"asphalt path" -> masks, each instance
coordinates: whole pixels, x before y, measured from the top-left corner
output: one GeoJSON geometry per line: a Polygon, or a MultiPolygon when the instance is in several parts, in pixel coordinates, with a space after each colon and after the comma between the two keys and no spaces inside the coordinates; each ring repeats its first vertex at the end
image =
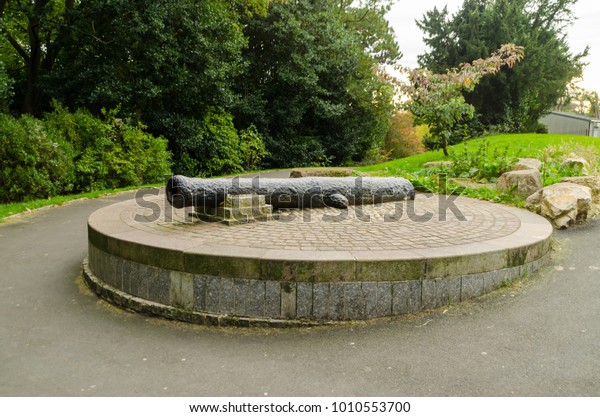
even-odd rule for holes
{"type": "Polygon", "coordinates": [[[120,310],[100,300],[81,283],[81,263],[87,252],[86,220],[95,209],[133,197],[133,191],[119,195],[72,203],[19,216],[0,225],[0,396],[596,396],[600,395],[600,221],[556,234],[555,249],[548,266],[513,287],[502,289],[472,302],[407,317],[308,329],[247,329],[203,327],[143,316],[120,310]]]}

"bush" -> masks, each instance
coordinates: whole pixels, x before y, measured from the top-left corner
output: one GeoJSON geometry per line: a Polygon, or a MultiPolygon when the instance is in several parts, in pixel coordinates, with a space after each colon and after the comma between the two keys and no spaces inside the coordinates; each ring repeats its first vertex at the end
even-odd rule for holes
{"type": "Polygon", "coordinates": [[[81,109],[72,114],[59,105],[55,104],[55,110],[51,113],[46,114],[45,119],[49,130],[66,139],[74,149],[75,191],[82,192],[103,189],[116,188],[160,181],[170,172],[170,154],[167,150],[167,141],[162,138],[156,138],[145,132],[142,124],[130,124],[128,120],[116,118],[117,110],[104,112],[104,119],[95,118],[88,112],[81,109]]]}
{"type": "Polygon", "coordinates": [[[72,147],[59,135],[47,130],[42,121],[29,116],[23,116],[19,120],[8,115],[0,114],[0,161],[2,162],[0,172],[0,202],[7,203],[39,198],[46,198],[68,192],[73,189],[74,167],[72,160],[73,152],[72,147]]]}
{"type": "Polygon", "coordinates": [[[170,147],[174,155],[174,163],[173,171],[177,174],[206,177],[211,176],[235,173],[242,171],[243,158],[238,133],[233,124],[232,118],[230,114],[219,109],[210,109],[202,119],[171,117],[169,125],[169,131],[170,147]]]}
{"type": "Polygon", "coordinates": [[[260,163],[269,153],[266,149],[262,137],[258,132],[255,126],[251,125],[250,127],[241,131],[239,135],[242,158],[245,170],[254,170],[258,168],[260,163]]]}
{"type": "Polygon", "coordinates": [[[231,115],[227,113],[218,111],[210,111],[204,118],[202,130],[199,135],[199,141],[201,153],[201,157],[199,160],[199,170],[198,174],[201,176],[210,176],[234,173],[243,171],[242,164],[242,158],[239,137],[233,123],[231,115]]]}
{"type": "Polygon", "coordinates": [[[595,175],[598,171],[598,163],[600,158],[596,147],[592,145],[583,145],[572,142],[566,142],[560,145],[552,145],[545,148],[540,155],[540,159],[543,163],[542,173],[541,171],[544,187],[561,181],[565,177],[571,177],[584,175],[578,168],[563,165],[563,161],[567,158],[572,157],[580,157],[584,159],[589,163],[591,171],[590,174],[595,175]]]}
{"type": "Polygon", "coordinates": [[[508,156],[508,145],[503,149],[496,147],[490,148],[489,143],[485,140],[480,143],[478,148],[472,151],[465,145],[462,151],[453,151],[451,154],[452,165],[450,167],[450,174],[456,177],[471,178],[479,180],[485,180],[493,182],[504,173],[510,171],[511,167],[515,164],[517,157],[508,156]]]}
{"type": "Polygon", "coordinates": [[[388,159],[398,159],[425,152],[425,146],[414,125],[414,116],[408,112],[397,112],[391,119],[389,128],[385,138],[384,149],[384,153],[388,159]]]}

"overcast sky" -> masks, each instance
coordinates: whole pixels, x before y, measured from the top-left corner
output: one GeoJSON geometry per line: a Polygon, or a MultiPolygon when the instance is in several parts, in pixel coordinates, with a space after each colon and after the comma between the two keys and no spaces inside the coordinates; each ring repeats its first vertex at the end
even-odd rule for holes
{"type": "MultiPolygon", "coordinates": [[[[402,52],[404,56],[401,62],[404,66],[417,67],[417,56],[427,50],[422,40],[422,33],[415,23],[415,19],[421,19],[424,13],[436,6],[440,9],[447,5],[451,14],[457,11],[464,0],[397,0],[397,2],[387,17],[393,26],[402,52]]],[[[568,29],[568,39],[572,53],[578,53],[583,51],[588,44],[591,49],[586,61],[590,63],[584,71],[584,79],[579,85],[585,88],[600,92],[600,0],[579,0],[572,10],[577,19],[576,23],[568,29]]]]}

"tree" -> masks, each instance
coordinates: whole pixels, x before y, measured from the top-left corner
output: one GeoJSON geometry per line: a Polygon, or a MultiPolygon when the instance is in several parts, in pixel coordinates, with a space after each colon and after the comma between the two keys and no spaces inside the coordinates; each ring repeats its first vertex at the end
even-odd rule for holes
{"type": "MultiPolygon", "coordinates": [[[[265,1],[179,0],[166,2],[149,0],[82,0],[74,13],[71,38],[65,42],[52,73],[46,78],[47,90],[64,104],[72,108],[84,107],[97,114],[104,108],[120,107],[124,117],[143,122],[154,135],[162,135],[169,139],[170,148],[174,155],[174,172],[190,175],[216,173],[214,168],[240,166],[234,156],[230,164],[222,160],[216,164],[210,162],[205,153],[207,146],[222,156],[222,152],[206,143],[213,128],[210,123],[215,120],[229,120],[228,110],[234,99],[231,87],[233,80],[243,69],[242,49],[245,45],[239,13],[250,13],[265,1]]],[[[218,123],[224,130],[217,137],[230,137],[228,123],[218,123]]],[[[230,142],[215,140],[215,144],[230,142]]]]}
{"type": "Polygon", "coordinates": [[[13,81],[10,77],[6,71],[4,63],[0,60],[0,112],[8,112],[9,106],[12,96],[13,81]]]}
{"type": "MultiPolygon", "coordinates": [[[[236,86],[240,99],[234,109],[237,128],[245,128],[253,124],[264,138],[270,155],[268,161],[275,166],[312,165],[332,163],[339,164],[362,159],[375,144],[381,144],[387,130],[388,120],[392,113],[392,89],[376,71],[378,62],[396,57],[398,52],[374,43],[376,28],[365,20],[352,18],[358,12],[346,2],[337,3],[323,0],[299,0],[292,2],[271,2],[267,16],[259,16],[249,20],[245,32],[250,42],[244,54],[249,67],[238,79],[236,86]],[[359,24],[366,28],[361,32],[356,29],[359,24]]],[[[367,16],[374,22],[383,17],[374,10],[366,10],[358,17],[367,16]]],[[[384,25],[378,27],[377,31],[392,29],[384,25]]]]}
{"type": "Polygon", "coordinates": [[[398,159],[425,152],[425,148],[414,124],[415,117],[411,113],[404,111],[399,111],[391,118],[389,130],[386,135],[385,143],[383,151],[385,159],[398,159]]]}
{"type": "Polygon", "coordinates": [[[521,63],[513,68],[505,68],[495,77],[487,77],[472,91],[464,93],[466,102],[474,106],[478,120],[486,127],[494,127],[507,131],[534,131],[538,124],[538,119],[550,110],[564,93],[568,82],[580,73],[583,65],[582,60],[587,54],[587,50],[575,55],[571,53],[565,38],[565,28],[574,21],[569,8],[578,0],[465,0],[461,9],[454,15],[450,17],[446,8],[440,10],[435,8],[425,14],[418,24],[425,34],[424,41],[431,50],[419,57],[419,64],[434,72],[442,72],[466,62],[485,57],[505,43],[513,43],[524,46],[526,55],[521,63]]]}
{"type": "Polygon", "coordinates": [[[411,99],[405,104],[405,108],[413,113],[417,124],[424,124],[429,126],[431,139],[429,146],[435,148],[441,148],[448,157],[448,145],[459,142],[467,136],[468,130],[467,124],[474,116],[474,107],[465,101],[462,92],[472,92],[480,82],[491,75],[495,75],[504,67],[513,68],[515,64],[523,59],[524,53],[523,48],[512,44],[502,45],[499,50],[486,59],[479,59],[470,64],[466,63],[461,64],[460,68],[449,70],[444,74],[435,74],[427,70],[418,69],[410,71],[408,75],[409,82],[403,85],[403,92],[411,99]]]}
{"type": "Polygon", "coordinates": [[[600,102],[598,93],[596,91],[586,90],[574,82],[570,83],[564,96],[559,101],[557,104],[556,109],[560,111],[569,111],[588,116],[596,119],[600,118],[600,102]]]}
{"type": "Polygon", "coordinates": [[[18,82],[16,88],[20,90],[15,96],[21,104],[21,112],[39,116],[44,94],[42,84],[42,77],[52,69],[60,49],[61,42],[69,35],[69,26],[71,22],[71,16],[75,6],[75,0],[0,0],[0,31],[2,35],[2,57],[13,63],[13,68],[7,69],[18,82]]]}

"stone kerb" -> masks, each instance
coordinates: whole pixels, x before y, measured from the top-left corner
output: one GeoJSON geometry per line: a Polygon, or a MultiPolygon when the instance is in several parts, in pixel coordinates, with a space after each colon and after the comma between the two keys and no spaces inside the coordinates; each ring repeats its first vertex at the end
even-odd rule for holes
{"type": "MultiPolygon", "coordinates": [[[[86,281],[99,295],[118,305],[145,313],[199,323],[253,325],[289,325],[385,317],[415,312],[479,296],[540,266],[548,252],[552,227],[543,218],[522,210],[503,208],[503,215],[517,219],[510,234],[483,241],[453,245],[434,243],[401,250],[340,247],[333,250],[292,250],[259,244],[243,246],[232,244],[224,238],[221,243],[212,236],[202,239],[203,234],[227,235],[223,230],[227,229],[234,240],[237,232],[242,239],[259,233],[262,224],[240,226],[161,224],[159,228],[155,222],[140,225],[131,220],[138,207],[131,201],[107,207],[96,212],[89,219],[89,256],[84,268],[86,281]]],[[[318,225],[296,225],[288,228],[305,231],[327,227],[318,225]]],[[[342,226],[349,231],[360,226],[350,222],[342,226]]],[[[281,226],[270,223],[269,234],[281,226]]],[[[420,230],[429,226],[415,225],[420,230]]]]}

